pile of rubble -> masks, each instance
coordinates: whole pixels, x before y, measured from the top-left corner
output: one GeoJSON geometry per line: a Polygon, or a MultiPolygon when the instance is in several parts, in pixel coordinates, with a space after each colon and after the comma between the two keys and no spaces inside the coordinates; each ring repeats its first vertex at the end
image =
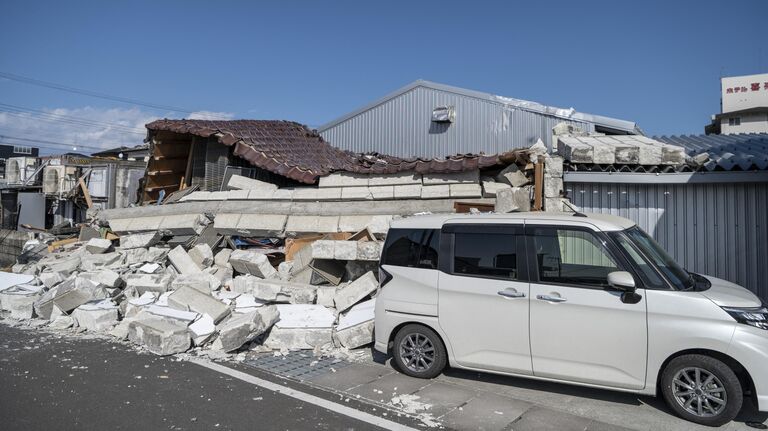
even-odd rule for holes
{"type": "Polygon", "coordinates": [[[175,245],[174,237],[163,236],[160,231],[125,235],[113,240],[99,237],[67,244],[57,249],[37,244],[42,256],[13,266],[12,272],[0,272],[0,315],[5,318],[44,321],[53,329],[70,328],[109,335],[137,344],[158,355],[177,354],[193,348],[223,352],[230,352],[247,349],[260,351],[309,349],[326,353],[337,347],[355,349],[373,342],[374,296],[378,286],[376,267],[382,247],[382,237],[365,230],[355,233],[342,233],[285,240],[276,238],[247,241],[246,248],[239,249],[232,239],[219,236],[207,242],[203,232],[191,242],[175,245]]]}

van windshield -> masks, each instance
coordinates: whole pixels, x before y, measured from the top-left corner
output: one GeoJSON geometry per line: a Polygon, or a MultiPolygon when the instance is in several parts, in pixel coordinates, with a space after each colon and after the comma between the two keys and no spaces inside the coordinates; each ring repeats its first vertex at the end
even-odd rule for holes
{"type": "Polygon", "coordinates": [[[657,242],[641,229],[637,226],[632,227],[617,234],[630,241],[665,277],[672,285],[676,290],[688,290],[695,287],[696,283],[694,277],[678,264],[657,242]]]}

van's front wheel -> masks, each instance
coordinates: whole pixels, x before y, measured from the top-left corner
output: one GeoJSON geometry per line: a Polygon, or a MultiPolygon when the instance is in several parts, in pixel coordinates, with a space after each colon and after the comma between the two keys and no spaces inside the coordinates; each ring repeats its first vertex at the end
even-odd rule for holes
{"type": "Polygon", "coordinates": [[[393,358],[399,369],[409,376],[428,379],[433,378],[440,374],[447,364],[447,355],[446,350],[439,336],[430,328],[416,324],[409,324],[399,330],[394,339],[393,358]]]}
{"type": "Polygon", "coordinates": [[[681,417],[693,422],[709,426],[719,426],[727,423],[734,419],[741,409],[743,401],[743,394],[741,385],[738,378],[731,368],[720,360],[704,355],[692,354],[678,357],[669,362],[662,375],[662,393],[668,405],[681,417]]]}

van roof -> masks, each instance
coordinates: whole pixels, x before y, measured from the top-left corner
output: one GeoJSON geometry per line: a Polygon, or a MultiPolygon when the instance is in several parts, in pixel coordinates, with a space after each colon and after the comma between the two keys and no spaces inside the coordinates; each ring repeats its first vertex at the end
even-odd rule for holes
{"type": "Polygon", "coordinates": [[[392,221],[391,228],[407,228],[440,229],[447,221],[459,223],[470,220],[485,220],[489,222],[500,222],[506,220],[543,220],[550,221],[554,224],[562,223],[567,224],[575,222],[589,223],[601,231],[617,231],[626,229],[635,226],[634,222],[625,218],[608,214],[584,213],[585,217],[578,217],[571,213],[560,212],[556,213],[532,212],[517,212],[519,213],[496,214],[451,214],[429,215],[415,215],[392,221]]]}

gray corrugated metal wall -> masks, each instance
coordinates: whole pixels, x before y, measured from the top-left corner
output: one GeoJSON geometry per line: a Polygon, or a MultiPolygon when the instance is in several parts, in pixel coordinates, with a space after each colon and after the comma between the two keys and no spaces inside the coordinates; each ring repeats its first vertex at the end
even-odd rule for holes
{"type": "MultiPolygon", "coordinates": [[[[480,153],[495,154],[515,148],[530,147],[540,138],[547,144],[551,146],[552,128],[564,119],[518,109],[491,101],[424,87],[416,88],[321,132],[324,139],[337,147],[356,152],[377,152],[402,157],[441,157],[462,153],[480,153]],[[431,122],[433,108],[447,105],[455,107],[456,119],[452,124],[431,122]]],[[[594,124],[580,121],[567,121],[572,124],[585,130],[594,131],[594,124]]]]}
{"type": "Polygon", "coordinates": [[[768,183],[730,184],[622,184],[566,183],[565,188],[573,203],[586,212],[608,213],[631,219],[652,236],[679,262],[689,270],[725,279],[746,287],[759,295],[763,300],[768,300],[768,183]]]}

